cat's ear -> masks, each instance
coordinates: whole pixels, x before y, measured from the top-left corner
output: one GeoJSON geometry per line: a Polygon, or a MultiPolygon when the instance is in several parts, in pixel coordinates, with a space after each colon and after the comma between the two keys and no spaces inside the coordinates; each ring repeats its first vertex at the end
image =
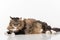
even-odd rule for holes
{"type": "Polygon", "coordinates": [[[11,20],[12,19],[14,18],[10,16],[11,20]]]}

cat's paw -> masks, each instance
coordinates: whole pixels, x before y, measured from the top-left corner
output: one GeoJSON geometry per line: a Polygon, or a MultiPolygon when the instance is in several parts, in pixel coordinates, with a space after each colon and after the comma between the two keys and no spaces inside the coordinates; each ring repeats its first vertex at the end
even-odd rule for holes
{"type": "Polygon", "coordinates": [[[52,30],[51,29],[52,34],[56,34],[56,31],[52,30]]]}
{"type": "Polygon", "coordinates": [[[11,37],[15,37],[15,33],[11,33],[11,37]]]}
{"type": "Polygon", "coordinates": [[[51,34],[51,32],[50,31],[46,31],[46,34],[51,34]]]}

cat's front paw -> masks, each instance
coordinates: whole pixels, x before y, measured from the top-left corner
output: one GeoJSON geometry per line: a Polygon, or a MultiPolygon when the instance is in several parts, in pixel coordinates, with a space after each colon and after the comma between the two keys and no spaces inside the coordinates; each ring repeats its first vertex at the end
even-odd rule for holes
{"type": "Polygon", "coordinates": [[[50,31],[46,31],[46,34],[51,34],[51,32],[50,31]]]}
{"type": "Polygon", "coordinates": [[[15,37],[15,33],[11,33],[11,37],[15,37]]]}

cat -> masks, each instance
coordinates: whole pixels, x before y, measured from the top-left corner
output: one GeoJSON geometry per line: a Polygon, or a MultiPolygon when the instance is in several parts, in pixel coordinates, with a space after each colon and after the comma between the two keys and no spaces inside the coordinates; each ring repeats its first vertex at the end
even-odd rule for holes
{"type": "Polygon", "coordinates": [[[8,32],[6,33],[10,34],[14,32],[16,35],[19,34],[35,34],[48,33],[52,34],[54,30],[55,31],[57,32],[60,31],[60,28],[50,28],[52,27],[45,22],[42,22],[42,21],[31,18],[26,19],[26,18],[22,20],[22,18],[16,17],[9,17],[11,18],[8,28],[7,26],[8,32]],[[53,30],[53,31],[52,32],[52,30],[53,30]]]}

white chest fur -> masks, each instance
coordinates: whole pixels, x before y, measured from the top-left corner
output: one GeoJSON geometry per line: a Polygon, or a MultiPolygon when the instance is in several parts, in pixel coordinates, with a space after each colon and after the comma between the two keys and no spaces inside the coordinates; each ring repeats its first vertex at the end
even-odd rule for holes
{"type": "Polygon", "coordinates": [[[17,29],[18,28],[14,26],[14,30],[13,28],[12,31],[16,31],[17,29]]]}

